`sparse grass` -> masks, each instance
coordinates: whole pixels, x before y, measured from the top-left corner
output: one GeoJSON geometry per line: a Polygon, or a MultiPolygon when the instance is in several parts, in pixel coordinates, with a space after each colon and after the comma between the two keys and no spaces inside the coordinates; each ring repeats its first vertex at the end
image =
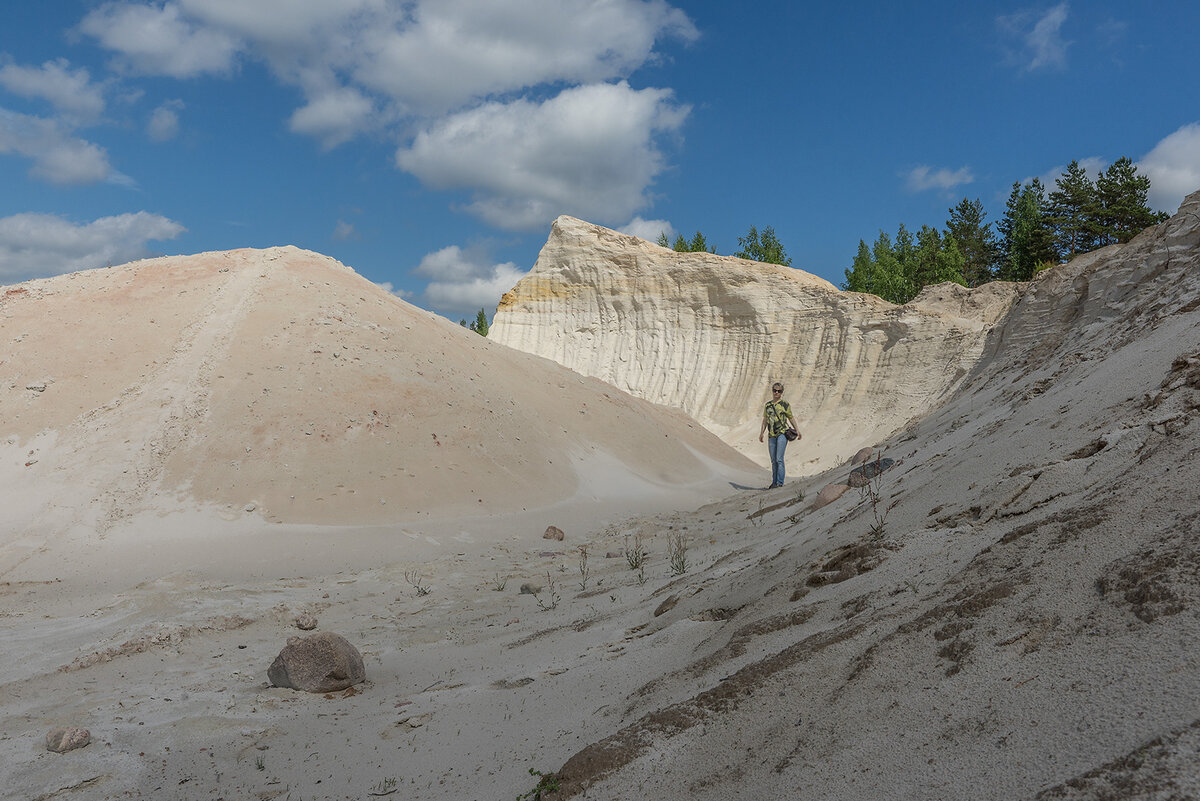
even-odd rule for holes
{"type": "Polygon", "coordinates": [[[588,565],[588,545],[578,545],[579,559],[580,587],[582,591],[586,591],[588,582],[590,575],[590,569],[588,565]]]}
{"type": "Polygon", "coordinates": [[[431,587],[425,584],[425,578],[417,571],[405,571],[404,577],[406,581],[414,590],[415,594],[419,597],[428,595],[431,591],[431,587]]]}
{"type": "Polygon", "coordinates": [[[540,610],[544,611],[548,611],[556,608],[561,598],[558,592],[556,583],[550,571],[548,569],[546,574],[547,580],[546,587],[533,595],[540,610]],[[543,599],[542,594],[543,590],[546,594],[546,598],[543,599]]]}
{"type": "Polygon", "coordinates": [[[687,537],[681,532],[673,532],[668,534],[668,548],[669,562],[672,574],[677,576],[685,574],[688,569],[687,552],[688,546],[687,537]]]}
{"type": "Polygon", "coordinates": [[[507,577],[502,577],[498,572],[494,578],[492,589],[497,592],[503,592],[507,584],[507,577]]]}
{"type": "Polygon", "coordinates": [[[257,755],[255,765],[257,770],[261,771],[265,770],[265,763],[263,755],[257,755]]]}
{"type": "Polygon", "coordinates": [[[367,793],[372,796],[383,796],[390,795],[398,791],[398,780],[394,777],[389,777],[382,780],[367,793]]]}
{"type": "Polygon", "coordinates": [[[553,773],[546,773],[530,768],[528,773],[538,779],[536,786],[532,790],[517,796],[516,801],[542,801],[544,795],[559,792],[560,786],[558,777],[553,773]]]}
{"type": "Polygon", "coordinates": [[[643,543],[640,533],[634,535],[632,548],[630,545],[629,536],[625,535],[625,554],[629,567],[638,574],[638,578],[639,584],[645,584],[645,566],[649,555],[643,543]]]}
{"type": "Polygon", "coordinates": [[[871,506],[873,522],[869,530],[872,537],[876,539],[882,539],[886,531],[886,517],[891,508],[883,504],[882,494],[883,480],[882,449],[876,452],[874,463],[875,469],[874,473],[860,489],[861,497],[869,502],[871,506]]]}

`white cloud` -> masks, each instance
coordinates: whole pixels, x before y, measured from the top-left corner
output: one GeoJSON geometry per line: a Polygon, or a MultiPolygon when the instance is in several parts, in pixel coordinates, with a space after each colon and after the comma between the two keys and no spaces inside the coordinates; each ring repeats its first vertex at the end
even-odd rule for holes
{"type": "Polygon", "coordinates": [[[57,215],[25,213],[0,219],[0,280],[24,280],[131,261],[151,255],[147,245],[148,241],[172,239],[187,229],[163,216],[142,212],[106,217],[79,226],[57,215]]]}
{"type": "Polygon", "coordinates": [[[1149,204],[1152,208],[1173,213],[1186,195],[1200,189],[1200,121],[1183,126],[1163,139],[1137,163],[1137,170],[1151,179],[1151,189],[1149,195],[1149,204]]]}
{"type": "MultiPolygon", "coordinates": [[[[209,74],[231,75],[244,60],[261,61],[283,84],[299,88],[305,100],[289,117],[288,127],[331,148],[388,125],[402,142],[397,162],[432,185],[469,191],[473,212],[503,228],[542,226],[562,210],[605,221],[626,220],[646,203],[645,190],[663,166],[656,136],[679,128],[688,111],[670,103],[667,89],[634,90],[620,80],[656,58],[656,46],[666,38],[692,42],[700,34],[684,12],[660,0],[336,0],[114,0],[88,13],[77,29],[114,54],[117,65],[136,73],[186,78],[209,74]],[[495,123],[501,128],[489,132],[479,127],[495,123]]],[[[172,131],[170,115],[163,111],[152,136],[172,131]]]]}
{"type": "Polygon", "coordinates": [[[1062,38],[1061,30],[1068,16],[1069,4],[1063,1],[1039,16],[1029,12],[1024,12],[998,17],[997,21],[1001,28],[1020,40],[1019,51],[1011,55],[1015,63],[1021,64],[1027,72],[1048,67],[1062,67],[1066,61],[1066,52],[1070,43],[1062,38]]]}
{"type": "Polygon", "coordinates": [[[540,227],[564,213],[601,223],[627,219],[647,202],[645,190],[664,166],[655,135],[678,130],[690,109],[672,104],[670,90],[651,89],[635,90],[623,82],[571,88],[540,104],[524,99],[507,103],[493,102],[450,116],[419,133],[410,147],[399,149],[396,163],[435,189],[472,189],[473,197],[468,209],[493,225],[510,230],[540,227]]]}
{"type": "Polygon", "coordinates": [[[311,98],[308,104],[294,112],[290,121],[291,130],[316,137],[322,141],[323,148],[329,149],[349,140],[358,132],[365,129],[373,115],[373,102],[353,88],[337,88],[311,98]]]}
{"type": "Polygon", "coordinates": [[[481,307],[491,316],[503,294],[511,289],[526,273],[511,262],[492,264],[482,249],[463,249],[457,246],[450,246],[426,255],[414,272],[435,279],[428,284],[424,292],[425,301],[432,308],[451,317],[474,316],[481,307]]]}
{"type": "Polygon", "coordinates": [[[1064,2],[1052,8],[1040,18],[1026,37],[1026,43],[1032,56],[1027,68],[1033,70],[1047,66],[1062,66],[1065,62],[1068,43],[1061,38],[1061,28],[1067,17],[1068,4],[1064,2]]]}
{"type": "Polygon", "coordinates": [[[104,148],[69,134],[56,121],[17,113],[0,108],[0,155],[14,153],[32,160],[31,174],[59,185],[89,184],[104,181],[128,185],[131,180],[112,169],[104,148]]]}
{"type": "Polygon", "coordinates": [[[330,33],[357,20],[370,19],[372,24],[378,24],[390,5],[386,0],[322,0],[318,2],[299,2],[293,0],[178,0],[178,7],[198,22],[223,31],[240,39],[269,43],[276,46],[293,47],[300,43],[328,37],[330,33]]]}
{"type": "Polygon", "coordinates": [[[665,234],[669,242],[673,241],[677,233],[673,226],[667,220],[647,220],[636,216],[627,224],[619,228],[619,231],[653,242],[657,242],[660,236],[665,234]]]}
{"type": "Polygon", "coordinates": [[[102,115],[106,106],[102,86],[92,83],[88,71],[83,68],[72,70],[65,58],[46,62],[39,67],[27,67],[9,63],[0,67],[0,84],[11,93],[25,97],[34,97],[46,100],[59,111],[78,123],[92,122],[102,115]]]}
{"type": "Polygon", "coordinates": [[[919,165],[904,175],[907,187],[912,192],[919,192],[934,189],[944,191],[949,191],[961,185],[970,183],[974,181],[974,177],[970,169],[966,166],[954,171],[944,168],[935,169],[926,165],[919,165]]]}
{"type": "Polygon", "coordinates": [[[338,241],[344,241],[360,238],[354,225],[339,218],[336,222],[332,238],[338,241]]]}
{"type": "Polygon", "coordinates": [[[361,112],[331,133],[329,112],[356,94],[378,108],[387,103],[399,117],[438,115],[482,99],[557,84],[591,83],[624,77],[653,58],[657,41],[669,37],[692,41],[700,34],[685,14],[662,0],[511,0],[501,3],[490,0],[324,0],[320,3],[302,3],[291,0],[172,0],[159,4],[124,0],[103,5],[86,16],[78,28],[117,55],[119,63],[136,72],[185,78],[209,73],[230,74],[239,57],[263,60],[283,82],[302,88],[308,103],[293,117],[293,129],[328,141],[342,141],[372,126],[374,118],[361,112]]]}
{"type": "Polygon", "coordinates": [[[132,71],[147,74],[186,78],[208,73],[226,74],[232,71],[239,41],[227,32],[186,19],[176,4],[168,3],[162,6],[130,3],[110,3],[101,6],[88,14],[79,25],[81,31],[97,39],[102,46],[119,54],[119,64],[132,71]]]}
{"type": "Polygon", "coordinates": [[[413,110],[435,113],[463,106],[475,99],[551,83],[592,83],[623,77],[652,58],[655,41],[668,36],[690,41],[698,37],[698,31],[684,13],[659,0],[612,0],[600,3],[583,0],[511,0],[501,3],[490,0],[425,0],[416,4],[406,24],[371,27],[364,36],[364,55],[354,74],[364,85],[388,95],[413,110]]]}
{"type": "Polygon", "coordinates": [[[163,103],[153,111],[147,126],[147,133],[151,140],[157,142],[168,141],[178,135],[180,124],[178,112],[184,108],[184,103],[180,100],[171,100],[163,103]]]}

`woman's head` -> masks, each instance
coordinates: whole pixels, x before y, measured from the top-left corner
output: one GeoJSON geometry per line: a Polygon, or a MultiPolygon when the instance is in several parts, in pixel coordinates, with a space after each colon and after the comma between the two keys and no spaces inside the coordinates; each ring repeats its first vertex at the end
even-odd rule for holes
{"type": "Polygon", "coordinates": [[[782,395],[784,387],[781,383],[777,382],[772,385],[772,394],[775,395],[775,394],[782,395]]]}

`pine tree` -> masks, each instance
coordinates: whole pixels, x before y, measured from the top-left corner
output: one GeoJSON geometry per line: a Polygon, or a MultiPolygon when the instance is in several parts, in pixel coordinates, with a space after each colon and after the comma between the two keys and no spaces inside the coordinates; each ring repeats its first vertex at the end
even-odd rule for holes
{"type": "Polygon", "coordinates": [[[485,311],[482,307],[478,313],[475,321],[470,324],[470,329],[475,332],[484,337],[488,336],[489,326],[485,311]]]}
{"type": "Polygon", "coordinates": [[[1037,178],[1025,186],[1015,183],[1006,208],[1005,216],[997,226],[1001,233],[1001,261],[997,276],[1003,280],[1016,281],[1029,281],[1045,264],[1056,262],[1053,234],[1047,222],[1046,203],[1043,186],[1037,178]]]}
{"type": "Polygon", "coordinates": [[[1096,190],[1085,170],[1073,159],[1065,173],[1056,179],[1056,188],[1049,196],[1048,214],[1047,221],[1053,232],[1056,254],[1059,260],[1068,260],[1075,255],[1094,249],[1097,238],[1095,219],[1098,208],[1096,190]]]}
{"type": "Polygon", "coordinates": [[[689,252],[703,252],[716,253],[716,248],[709,246],[705,237],[700,231],[697,231],[689,244],[689,252]]]}
{"type": "Polygon", "coordinates": [[[955,241],[963,258],[962,276],[967,287],[975,287],[992,280],[997,247],[994,235],[980,200],[969,201],[965,196],[957,205],[949,210],[950,216],[946,223],[946,237],[955,241]]]}
{"type": "Polygon", "coordinates": [[[664,230],[655,242],[661,247],[668,248],[671,247],[670,243],[664,230]]]}
{"type": "Polygon", "coordinates": [[[923,225],[917,235],[908,277],[910,289],[913,298],[926,286],[944,282],[952,282],[965,285],[962,273],[964,260],[960,249],[952,237],[943,238],[938,230],[927,225],[923,225]]]}
{"type": "Polygon", "coordinates": [[[1098,216],[1098,246],[1127,242],[1147,227],[1166,220],[1167,215],[1153,212],[1146,203],[1150,184],[1149,176],[1138,175],[1136,167],[1128,157],[1122,157],[1108,167],[1104,173],[1097,176],[1095,187],[1098,204],[1101,210],[1098,216]]]}

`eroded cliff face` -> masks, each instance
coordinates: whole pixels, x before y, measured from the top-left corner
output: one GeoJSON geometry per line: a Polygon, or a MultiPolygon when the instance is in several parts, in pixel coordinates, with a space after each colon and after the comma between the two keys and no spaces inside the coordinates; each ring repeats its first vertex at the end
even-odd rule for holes
{"type": "Polygon", "coordinates": [[[757,441],[762,409],[772,381],[782,381],[805,438],[790,448],[789,469],[793,474],[816,472],[887,436],[941,403],[958,385],[982,354],[988,333],[1010,307],[1019,289],[1013,284],[994,284],[971,291],[951,284],[930,288],[912,303],[899,307],[870,295],[841,292],[829,282],[799,270],[705,253],[681,253],[564,215],[557,219],[532,271],[502,298],[489,337],[515,348],[540,355],[653,402],[681,409],[760,464],[767,463],[766,448],[757,441]]]}

